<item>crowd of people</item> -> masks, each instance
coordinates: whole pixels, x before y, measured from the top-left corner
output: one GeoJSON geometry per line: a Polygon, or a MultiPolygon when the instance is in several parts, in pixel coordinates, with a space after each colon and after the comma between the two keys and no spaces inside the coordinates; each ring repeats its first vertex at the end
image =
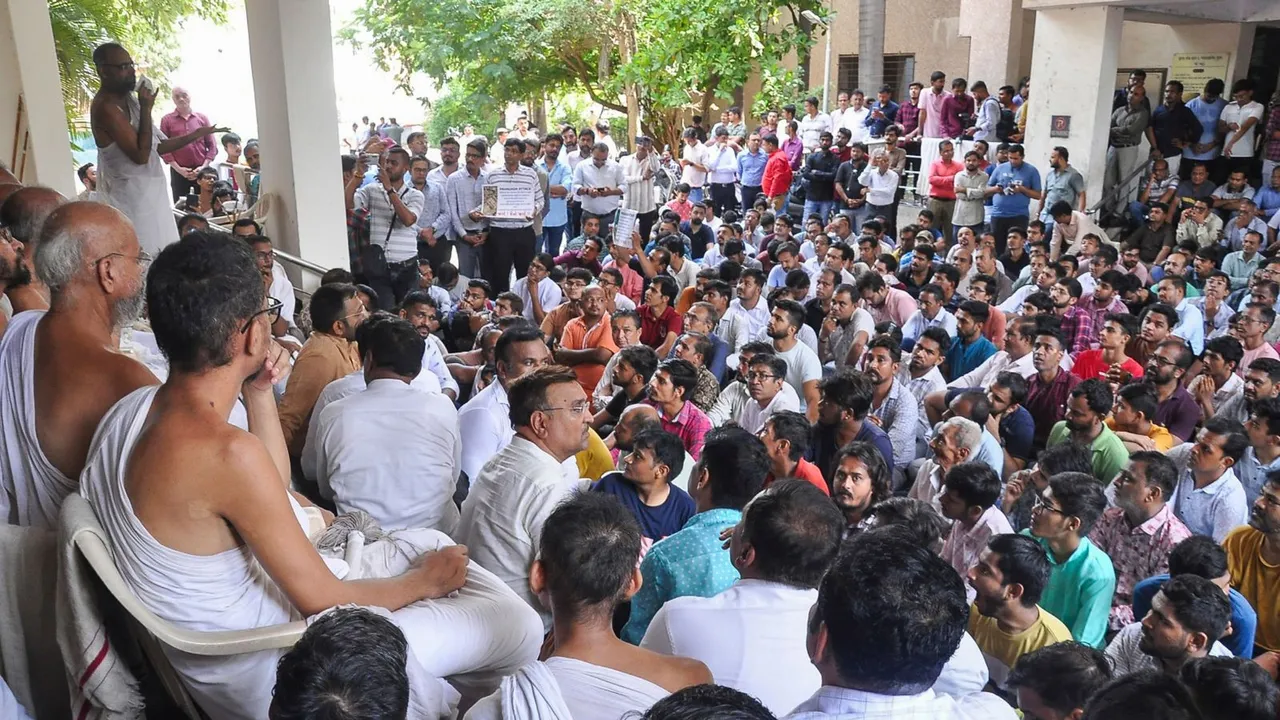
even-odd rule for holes
{"type": "MultiPolygon", "coordinates": [[[[905,100],[841,92],[836,113],[785,107],[749,130],[734,107],[707,131],[696,118],[674,154],[641,136],[624,156],[600,126],[542,135],[524,119],[492,149],[483,137],[440,139],[440,165],[426,159],[427,137],[373,123],[342,160],[352,268],[333,269],[301,304],[261,225],[248,218],[211,230],[201,168],[182,167],[196,203],[152,254],[143,222],[107,195],[74,200],[0,176],[0,281],[10,313],[0,341],[0,508],[9,524],[54,531],[68,494],[88,500],[131,592],[160,619],[194,631],[253,630],[306,618],[311,625],[294,647],[212,659],[171,652],[168,661],[210,718],[1016,718],[1272,720],[1280,709],[1280,257],[1274,252],[1280,172],[1256,162],[1280,154],[1280,110],[1261,123],[1245,85],[1207,121],[1216,81],[1184,108],[1176,82],[1144,126],[1142,77],[1133,78],[1113,116],[1114,193],[1124,193],[1128,140],[1152,132],[1151,178],[1105,229],[1085,211],[1083,181],[1057,147],[1045,177],[1024,158],[1028,82],[996,92],[936,73],[905,100]],[[487,187],[532,193],[533,217],[495,217],[482,212],[487,187]],[[909,172],[930,189],[914,223],[898,223],[909,172]],[[367,538],[366,565],[326,555],[354,529],[367,538]],[[932,141],[940,158],[909,166],[932,141]],[[614,231],[633,212],[629,237],[614,231]]],[[[95,181],[127,162],[150,166],[179,144],[151,135],[123,48],[103,46],[102,154],[95,181]]],[[[215,128],[191,113],[182,147],[207,140],[215,128]]]]}

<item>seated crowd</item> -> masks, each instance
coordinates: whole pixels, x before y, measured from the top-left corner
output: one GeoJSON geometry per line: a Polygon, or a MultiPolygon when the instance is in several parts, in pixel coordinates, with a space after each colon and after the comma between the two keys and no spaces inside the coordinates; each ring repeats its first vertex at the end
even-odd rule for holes
{"type": "MultiPolygon", "coordinates": [[[[474,278],[437,251],[433,227],[404,223],[421,244],[388,275],[332,269],[296,313],[293,291],[259,225],[243,220],[229,234],[192,225],[154,259],[142,251],[128,219],[103,203],[68,202],[47,188],[0,185],[0,283],[14,312],[0,336],[0,509],[9,524],[56,530],[63,499],[76,492],[93,508],[130,590],[159,618],[192,631],[253,630],[307,618],[311,626],[294,647],[215,659],[171,652],[168,661],[202,710],[213,718],[1016,718],[1274,719],[1280,706],[1280,257],[1267,257],[1261,232],[1245,231],[1237,252],[1168,233],[1151,253],[1149,224],[1125,236],[1045,234],[1045,225],[935,228],[841,210],[794,219],[746,196],[743,214],[712,201],[653,210],[652,226],[615,238],[610,213],[552,216],[572,238],[561,255],[524,246],[527,227],[484,218],[472,204],[445,221],[471,249],[452,248],[474,278]],[[389,553],[380,567],[337,567],[320,538],[355,518],[389,553]]],[[[586,142],[569,188],[616,199],[636,166],[586,142]]],[[[372,185],[346,167],[352,212],[408,209],[376,191],[403,182],[415,159],[391,146],[372,185]]],[[[537,157],[539,142],[507,138],[503,163],[486,170],[484,140],[467,144],[466,176],[520,175],[537,157]]],[[[560,157],[561,135],[542,141],[541,177],[560,157]]],[[[450,173],[444,204],[465,196],[450,173]]],[[[1168,209],[1155,202],[1146,211],[1157,226],[1168,209]]]]}

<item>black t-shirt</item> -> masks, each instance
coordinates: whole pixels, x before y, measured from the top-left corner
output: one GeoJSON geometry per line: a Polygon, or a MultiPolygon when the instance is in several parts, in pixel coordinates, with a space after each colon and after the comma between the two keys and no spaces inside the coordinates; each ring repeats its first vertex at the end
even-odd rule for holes
{"type": "Polygon", "coordinates": [[[616,421],[628,406],[647,400],[647,386],[641,389],[640,393],[634,398],[629,398],[624,390],[617,392],[606,405],[605,411],[616,421]]]}
{"type": "Polygon", "coordinates": [[[805,313],[805,324],[812,328],[815,333],[820,333],[823,320],[826,316],[826,312],[822,308],[821,301],[817,298],[813,298],[806,301],[804,305],[805,313]]]}

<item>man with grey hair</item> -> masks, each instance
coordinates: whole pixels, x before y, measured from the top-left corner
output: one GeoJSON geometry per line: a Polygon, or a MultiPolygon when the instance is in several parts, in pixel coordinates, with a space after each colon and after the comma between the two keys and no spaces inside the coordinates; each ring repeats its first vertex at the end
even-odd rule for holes
{"type": "Polygon", "coordinates": [[[947,472],[957,464],[971,460],[977,453],[982,442],[982,428],[971,420],[961,417],[952,417],[941,423],[928,444],[934,455],[921,466],[907,497],[930,503],[935,509],[942,511],[939,499],[947,472]]]}
{"type": "Polygon", "coordinates": [[[62,498],[78,489],[78,479],[98,422],[117,401],[140,387],[159,383],[144,365],[119,351],[119,330],[140,316],[144,298],[144,272],[150,259],[143,251],[128,219],[117,209],[95,202],[74,202],[59,207],[48,216],[35,248],[35,272],[50,291],[49,310],[17,314],[0,342],[0,517],[9,524],[56,528],[62,498]]]}
{"type": "Polygon", "coordinates": [[[49,290],[32,271],[33,260],[40,230],[51,213],[58,207],[66,203],[66,198],[48,187],[31,186],[19,189],[0,202],[0,238],[6,238],[14,244],[18,257],[13,279],[8,284],[5,290],[14,314],[28,310],[45,310],[49,308],[49,290]]]}

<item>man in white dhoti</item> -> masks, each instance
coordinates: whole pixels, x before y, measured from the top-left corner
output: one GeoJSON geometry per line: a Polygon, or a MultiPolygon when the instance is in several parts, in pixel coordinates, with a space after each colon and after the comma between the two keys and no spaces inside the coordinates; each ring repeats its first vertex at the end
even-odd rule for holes
{"type": "MultiPolygon", "coordinates": [[[[432,678],[448,678],[478,694],[496,686],[498,678],[535,658],[541,630],[537,617],[494,576],[467,561],[467,550],[440,533],[424,529],[431,551],[406,557],[395,577],[342,581],[324,562],[303,530],[301,504],[288,492],[289,464],[272,390],[287,366],[288,354],[271,339],[270,318],[273,311],[249,248],[216,235],[197,232],[168,247],[157,259],[148,278],[147,301],[156,342],[170,363],[165,385],[140,389],[118,402],[101,422],[81,477],[81,489],[105,529],[119,571],[140,601],[159,617],[182,628],[201,631],[250,630],[292,621],[346,603],[391,609],[417,660],[432,678]],[[243,397],[251,433],[226,423],[237,397],[243,397]]],[[[279,650],[226,657],[198,657],[167,649],[167,657],[203,711],[215,720],[267,716],[279,650]]]]}
{"type": "Polygon", "coordinates": [[[620,641],[612,629],[614,610],[637,591],[642,581],[636,562],[642,543],[641,527],[628,510],[615,497],[599,493],[581,493],[561,503],[547,518],[538,545],[538,560],[533,563],[530,584],[537,596],[548,599],[554,616],[554,650],[545,661],[532,663],[502,681],[499,691],[481,700],[466,714],[466,720],[580,720],[624,717],[644,711],[657,700],[686,687],[712,682],[711,673],[701,661],[658,654],[620,641]]]}
{"type": "Polygon", "coordinates": [[[24,272],[6,287],[5,293],[12,307],[13,315],[30,309],[47,310],[49,306],[49,290],[30,270],[34,267],[34,256],[40,233],[50,214],[58,207],[66,203],[66,198],[50,188],[33,186],[19,189],[0,203],[0,237],[7,234],[16,246],[24,272]]]}
{"type": "Polygon", "coordinates": [[[77,202],[61,206],[48,217],[35,257],[35,271],[51,291],[52,303],[48,312],[34,310],[16,314],[0,342],[0,516],[7,524],[56,528],[62,499],[75,490],[93,434],[104,413],[121,398],[138,388],[159,382],[143,364],[119,351],[119,330],[137,319],[143,304],[143,278],[148,259],[141,251],[128,221],[119,211],[95,202],[77,202]]]}
{"type": "Polygon", "coordinates": [[[889,526],[865,531],[852,536],[821,582],[806,641],[809,654],[822,679],[822,687],[786,717],[796,720],[908,717],[935,720],[1015,720],[1016,714],[1002,699],[987,693],[976,693],[959,698],[938,695],[931,689],[964,635],[969,610],[962,581],[943,558],[916,544],[911,533],[889,526]]]}
{"type": "Polygon", "coordinates": [[[317,417],[315,441],[317,480],[322,496],[332,500],[338,512],[365,510],[386,529],[433,528],[450,535],[456,530],[459,514],[453,500],[461,453],[457,414],[452,402],[441,393],[426,394],[410,385],[421,372],[424,341],[407,321],[391,317],[364,322],[358,332],[366,389],[328,405],[317,417]]]}
{"type": "Polygon", "coordinates": [[[778,480],[748,503],[730,542],[730,556],[741,577],[732,587],[710,598],[689,596],[672,599],[662,606],[649,625],[640,647],[671,655],[694,657],[709,666],[717,684],[729,686],[758,698],[781,717],[817,691],[823,681],[809,658],[804,643],[810,611],[818,597],[817,586],[838,552],[845,528],[844,517],[827,495],[804,480],[778,480]]]}
{"type": "MultiPolygon", "coordinates": [[[[516,434],[481,470],[471,482],[470,491],[463,503],[458,539],[467,545],[477,563],[494,573],[543,617],[544,629],[550,629],[551,611],[539,601],[529,586],[530,570],[537,553],[544,523],[556,505],[570,493],[561,465],[587,447],[591,405],[572,370],[562,366],[544,366],[522,376],[508,387],[509,419],[516,434]]],[[[524,328],[507,330],[508,335],[524,328]]],[[[498,347],[508,338],[505,333],[498,347]]]]}
{"type": "Polygon", "coordinates": [[[209,134],[227,132],[227,128],[205,126],[180,137],[168,138],[153,124],[152,111],[157,92],[147,80],[139,88],[135,64],[127,51],[117,43],[105,43],[94,50],[93,59],[101,85],[91,104],[90,117],[92,132],[98,148],[98,199],[119,209],[132,221],[142,247],[153,255],[179,238],[170,202],[170,181],[161,155],[171,153],[209,134]]]}

